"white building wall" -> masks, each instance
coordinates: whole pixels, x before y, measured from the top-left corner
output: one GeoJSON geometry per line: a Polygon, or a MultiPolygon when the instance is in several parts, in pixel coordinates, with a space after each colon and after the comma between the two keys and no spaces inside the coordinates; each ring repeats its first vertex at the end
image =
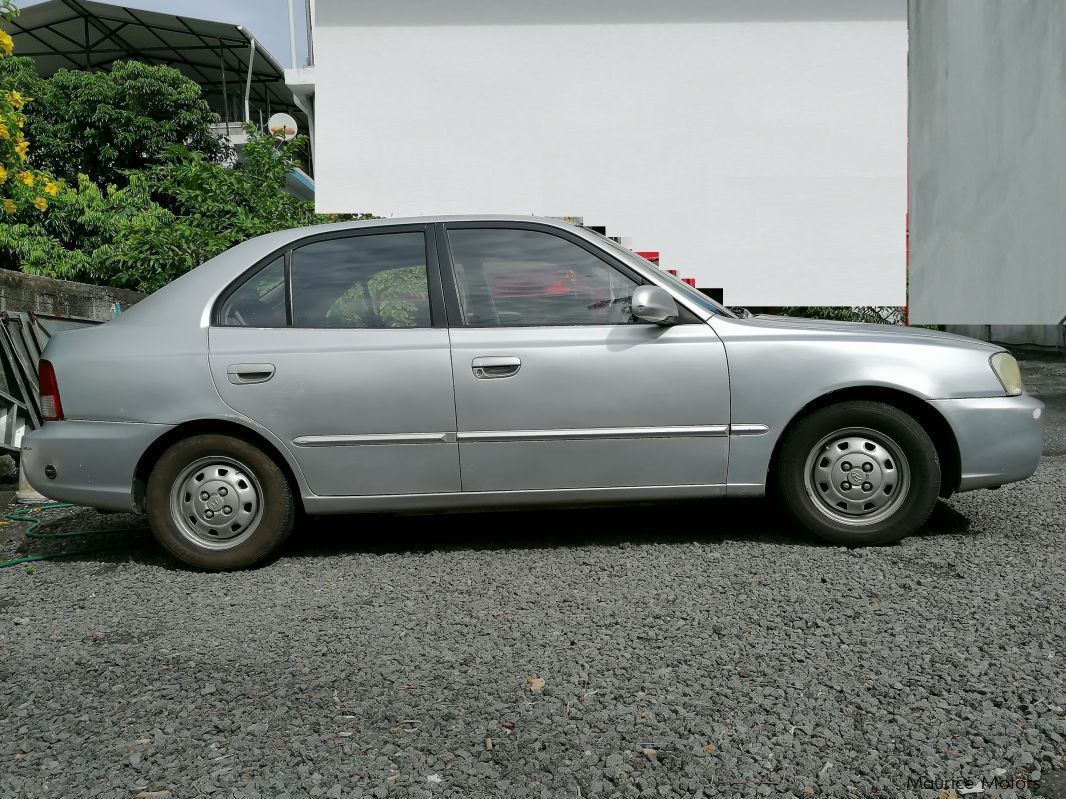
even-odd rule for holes
{"type": "Polygon", "coordinates": [[[900,305],[905,302],[904,233],[906,206],[906,0],[582,0],[449,0],[320,0],[316,9],[317,205],[321,212],[371,212],[386,216],[446,213],[511,213],[578,216],[631,239],[635,249],[661,250],[663,266],[695,278],[701,287],[724,287],[727,303],[751,305],[900,305]]]}

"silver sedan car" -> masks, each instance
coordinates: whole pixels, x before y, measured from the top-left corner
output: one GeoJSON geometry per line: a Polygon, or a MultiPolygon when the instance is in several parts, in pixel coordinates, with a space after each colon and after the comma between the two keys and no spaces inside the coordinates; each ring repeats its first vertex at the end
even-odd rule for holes
{"type": "Polygon", "coordinates": [[[296,514],[442,510],[778,494],[799,525],[838,545],[893,543],[923,525],[939,496],[1023,480],[1037,468],[1042,446],[1043,404],[1023,392],[1018,365],[1001,347],[932,330],[763,316],[742,319],[628,250],[590,231],[543,218],[440,217],[346,223],[274,233],[244,243],[193,270],[107,324],[53,337],[39,375],[47,424],[24,438],[22,464],[30,483],[47,497],[103,509],[146,512],[159,543],[184,562],[205,569],[245,568],[272,555],[291,531],[296,514]]]}

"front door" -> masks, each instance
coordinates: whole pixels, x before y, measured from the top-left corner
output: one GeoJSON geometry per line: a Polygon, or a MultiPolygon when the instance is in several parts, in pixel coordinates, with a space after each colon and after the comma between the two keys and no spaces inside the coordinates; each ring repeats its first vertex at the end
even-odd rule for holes
{"type": "Polygon", "coordinates": [[[453,223],[445,226],[458,307],[450,334],[463,491],[491,491],[725,484],[726,477],[729,413],[728,376],[723,345],[709,325],[694,319],[668,327],[638,322],[631,314],[628,300],[641,278],[579,238],[547,227],[453,223]]]}
{"type": "Polygon", "coordinates": [[[224,297],[210,334],[210,362],[215,385],[226,404],[269,429],[285,443],[300,465],[311,490],[317,495],[330,496],[455,492],[460,488],[448,331],[445,324],[431,228],[423,225],[323,234],[298,243],[261,267],[224,297]]]}

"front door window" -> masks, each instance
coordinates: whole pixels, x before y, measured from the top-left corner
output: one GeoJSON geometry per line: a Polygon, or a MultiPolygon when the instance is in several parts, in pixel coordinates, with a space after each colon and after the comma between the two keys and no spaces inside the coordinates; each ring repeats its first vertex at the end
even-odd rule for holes
{"type": "Polygon", "coordinates": [[[636,321],[631,313],[630,302],[636,283],[596,256],[576,244],[551,234],[533,230],[486,228],[482,229],[451,229],[448,234],[463,314],[467,325],[477,327],[505,327],[628,324],[636,321]]]}

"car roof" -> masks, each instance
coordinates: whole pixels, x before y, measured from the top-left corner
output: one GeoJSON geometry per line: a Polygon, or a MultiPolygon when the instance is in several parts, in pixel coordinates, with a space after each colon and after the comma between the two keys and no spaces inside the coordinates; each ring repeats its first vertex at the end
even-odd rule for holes
{"type": "Polygon", "coordinates": [[[289,234],[295,239],[308,235],[308,231],[326,232],[332,230],[341,230],[385,226],[416,225],[455,222],[502,222],[537,223],[557,227],[582,229],[578,226],[559,218],[541,217],[529,215],[475,214],[460,214],[458,215],[431,215],[400,217],[388,217],[359,220],[350,220],[323,223],[278,232],[289,234]]]}

